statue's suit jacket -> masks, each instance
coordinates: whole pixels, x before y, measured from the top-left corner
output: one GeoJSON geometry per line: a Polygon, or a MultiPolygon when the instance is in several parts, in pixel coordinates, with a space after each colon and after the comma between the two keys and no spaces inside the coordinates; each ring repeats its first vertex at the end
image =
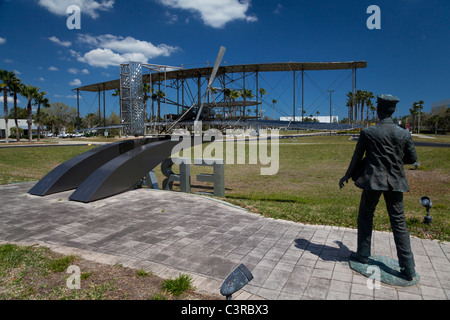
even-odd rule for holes
{"type": "Polygon", "coordinates": [[[411,136],[409,132],[401,128],[393,122],[392,118],[384,118],[375,125],[367,128],[362,129],[350,164],[346,174],[347,177],[352,177],[357,166],[366,153],[366,158],[362,169],[362,173],[355,181],[355,185],[359,188],[367,190],[390,191],[405,192],[410,190],[404,173],[403,164],[412,164],[417,161],[417,156],[411,136]]]}

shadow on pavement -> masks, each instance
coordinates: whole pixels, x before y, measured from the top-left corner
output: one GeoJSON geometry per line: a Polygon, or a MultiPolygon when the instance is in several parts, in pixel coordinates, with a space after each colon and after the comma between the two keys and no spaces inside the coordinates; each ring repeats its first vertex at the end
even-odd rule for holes
{"type": "Polygon", "coordinates": [[[331,246],[323,244],[317,244],[313,243],[308,240],[304,239],[295,239],[295,247],[304,250],[308,251],[313,254],[318,256],[320,258],[325,261],[330,261],[347,262],[352,251],[340,241],[333,241],[338,246],[331,246]]]}

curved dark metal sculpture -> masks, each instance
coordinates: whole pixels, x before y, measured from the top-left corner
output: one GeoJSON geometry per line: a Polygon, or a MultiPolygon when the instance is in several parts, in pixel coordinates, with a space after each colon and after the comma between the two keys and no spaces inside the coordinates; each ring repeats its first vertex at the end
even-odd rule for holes
{"type": "Polygon", "coordinates": [[[173,148],[180,141],[173,141],[169,138],[164,140],[156,141],[139,146],[114,158],[100,167],[82,182],[69,198],[69,200],[80,201],[85,203],[97,200],[130,190],[134,187],[140,178],[145,176],[150,171],[164,160],[171,156],[173,148]]]}
{"type": "Polygon", "coordinates": [[[101,146],[81,154],[65,162],[50,172],[27,192],[31,194],[43,196],[76,188],[69,199],[86,203],[108,197],[134,188],[138,181],[159,164],[172,155],[175,146],[183,139],[190,139],[189,145],[193,146],[198,143],[213,141],[213,139],[193,139],[189,136],[181,136],[177,139],[172,140],[171,136],[165,136],[128,140],[101,146]]]}
{"type": "Polygon", "coordinates": [[[84,180],[100,167],[112,159],[137,147],[154,141],[158,141],[162,138],[146,138],[142,139],[127,140],[100,146],[76,156],[60,165],[51,171],[33,186],[27,193],[42,196],[77,188],[84,180]]]}

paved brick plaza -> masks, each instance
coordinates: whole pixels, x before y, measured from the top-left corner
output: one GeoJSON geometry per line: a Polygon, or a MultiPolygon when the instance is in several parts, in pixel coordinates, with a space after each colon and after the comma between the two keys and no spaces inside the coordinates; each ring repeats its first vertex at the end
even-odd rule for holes
{"type": "MultiPolygon", "coordinates": [[[[97,262],[113,264],[120,263],[125,266],[149,270],[161,277],[177,276],[181,272],[190,273],[198,290],[217,294],[224,279],[239,263],[245,263],[255,278],[232,298],[237,299],[387,299],[391,300],[420,299],[450,299],[450,243],[412,238],[412,246],[418,272],[421,277],[420,284],[409,287],[395,287],[382,284],[380,289],[368,289],[366,278],[349,269],[347,258],[356,248],[356,229],[322,226],[314,226],[262,217],[225,203],[197,195],[147,189],[134,190],[106,199],[87,204],[67,200],[70,191],[43,197],[26,194],[34,182],[0,186],[0,242],[36,243],[46,245],[59,252],[78,255],[97,262]]],[[[373,254],[396,258],[395,247],[392,234],[388,232],[374,232],[373,254]]]]}

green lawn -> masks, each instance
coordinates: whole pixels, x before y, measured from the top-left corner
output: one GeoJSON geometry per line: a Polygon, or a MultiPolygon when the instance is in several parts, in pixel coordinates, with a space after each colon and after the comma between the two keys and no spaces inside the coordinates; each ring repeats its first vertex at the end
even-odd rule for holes
{"type": "Polygon", "coordinates": [[[421,134],[417,136],[413,136],[413,140],[416,141],[424,142],[439,143],[450,143],[450,135],[439,135],[425,134],[421,134]]]}
{"type": "Polygon", "coordinates": [[[58,146],[56,147],[24,147],[12,148],[0,147],[0,184],[7,184],[16,182],[37,181],[62,162],[66,161],[79,154],[93,148],[95,146],[58,146]]]}
{"type": "MultiPolygon", "coordinates": [[[[338,182],[345,172],[355,147],[356,141],[350,141],[348,136],[313,136],[281,140],[279,148],[280,162],[278,174],[271,176],[260,176],[261,165],[226,164],[226,200],[265,216],[310,224],[318,224],[349,227],[356,228],[356,221],[361,191],[351,183],[339,190],[338,182]]],[[[404,194],[406,217],[411,234],[419,237],[450,241],[450,228],[449,221],[450,195],[450,148],[416,147],[421,165],[417,171],[411,166],[404,166],[411,191],[404,194]],[[431,212],[434,222],[430,225],[422,224],[426,211],[419,203],[420,196],[428,195],[434,204],[431,212]]],[[[0,184],[24,181],[37,180],[58,164],[92,147],[53,147],[0,149],[0,184]]],[[[376,212],[374,228],[378,230],[391,230],[383,198],[381,199],[376,212]]],[[[192,192],[207,190],[210,184],[196,182],[195,176],[198,172],[211,172],[210,168],[195,166],[192,169],[192,192]]],[[[158,167],[156,171],[160,186],[163,178],[158,167]]]]}

